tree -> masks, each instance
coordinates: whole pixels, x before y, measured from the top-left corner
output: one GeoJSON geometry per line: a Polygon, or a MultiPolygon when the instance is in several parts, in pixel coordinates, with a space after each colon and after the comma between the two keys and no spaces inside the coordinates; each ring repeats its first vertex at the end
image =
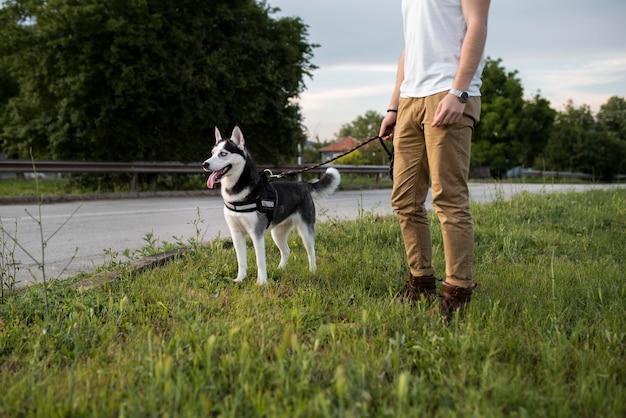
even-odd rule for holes
{"type": "Polygon", "coordinates": [[[608,141],[615,142],[614,146],[615,150],[612,156],[619,159],[620,163],[616,169],[616,173],[626,173],[626,100],[622,97],[612,96],[606,103],[602,105],[597,115],[597,119],[599,126],[599,130],[604,135],[613,139],[608,141]]]}
{"type": "Polygon", "coordinates": [[[379,132],[381,122],[384,116],[373,110],[369,110],[363,115],[357,116],[352,122],[342,125],[338,133],[335,134],[337,140],[346,137],[352,137],[361,140],[371,138],[377,136],[379,132]]]}
{"type": "Polygon", "coordinates": [[[20,93],[7,104],[5,123],[0,134],[4,146],[23,157],[31,147],[37,157],[119,161],[156,160],[200,161],[207,156],[212,145],[212,133],[215,125],[228,132],[238,123],[244,132],[251,152],[263,163],[278,163],[295,158],[297,144],[306,141],[299,104],[291,100],[304,90],[304,79],[315,68],[310,61],[315,45],[307,43],[307,28],[299,18],[273,18],[274,9],[253,0],[216,0],[212,2],[152,0],[54,0],[8,0],[0,11],[0,58],[18,81],[20,93]]]}
{"type": "Polygon", "coordinates": [[[357,149],[346,155],[336,160],[336,164],[353,165],[364,165],[369,163],[369,162],[364,155],[360,149],[357,149]]]}
{"type": "Polygon", "coordinates": [[[573,103],[569,101],[564,111],[558,113],[552,133],[547,145],[541,158],[549,168],[556,170],[573,171],[578,168],[578,160],[585,149],[589,149],[586,145],[589,141],[589,135],[593,128],[595,122],[592,114],[588,106],[583,106],[579,108],[574,107],[573,103]]]}
{"type": "Polygon", "coordinates": [[[521,112],[519,124],[518,141],[519,146],[516,152],[517,158],[513,158],[513,162],[523,167],[533,167],[538,154],[539,156],[548,142],[557,112],[549,106],[551,102],[537,94],[531,100],[525,101],[521,112]]]}
{"type": "MultiPolygon", "coordinates": [[[[351,137],[360,140],[370,139],[378,135],[383,115],[373,110],[369,110],[363,115],[357,116],[352,122],[342,125],[339,132],[335,134],[337,140],[347,137],[351,137]]],[[[364,147],[338,160],[339,164],[351,164],[356,165],[369,164],[376,165],[380,164],[384,165],[389,163],[389,157],[378,142],[372,142],[364,147]]],[[[387,146],[391,148],[391,143],[387,146]]]]}
{"type": "Polygon", "coordinates": [[[0,106],[5,106],[11,98],[16,96],[19,91],[19,87],[15,78],[11,76],[6,66],[0,65],[0,106]]]}
{"type": "Polygon", "coordinates": [[[519,116],[523,107],[523,90],[516,71],[507,73],[501,65],[501,59],[493,60],[488,58],[485,63],[482,79],[483,83],[481,90],[482,97],[481,120],[475,129],[472,152],[473,166],[489,166],[492,174],[498,177],[502,176],[511,165],[511,160],[515,155],[514,149],[518,148],[516,134],[519,121],[519,116]]]}
{"type": "Polygon", "coordinates": [[[558,113],[552,133],[543,153],[541,159],[549,169],[565,171],[581,172],[592,174],[596,179],[608,181],[612,179],[614,175],[618,173],[626,152],[624,145],[614,132],[599,129],[600,124],[595,119],[588,105],[583,105],[577,108],[569,101],[564,111],[558,113]]]}
{"type": "Polygon", "coordinates": [[[626,100],[622,97],[614,96],[609,98],[607,102],[601,106],[597,115],[597,119],[601,130],[615,133],[620,140],[626,142],[626,100]]]}
{"type": "Polygon", "coordinates": [[[475,128],[472,152],[472,167],[488,166],[495,177],[502,177],[509,168],[519,165],[530,166],[548,141],[550,128],[553,123],[556,112],[550,108],[550,103],[537,93],[530,101],[523,100],[524,91],[516,71],[507,72],[501,64],[501,59],[495,60],[487,58],[482,78],[483,84],[481,91],[482,97],[481,120],[475,128]]]}
{"type": "MultiPolygon", "coordinates": [[[[5,121],[6,108],[8,103],[10,99],[18,95],[19,87],[15,78],[11,76],[7,68],[0,63],[0,126],[4,126],[6,122],[5,121]]],[[[0,145],[0,152],[3,151],[0,145]]]]}

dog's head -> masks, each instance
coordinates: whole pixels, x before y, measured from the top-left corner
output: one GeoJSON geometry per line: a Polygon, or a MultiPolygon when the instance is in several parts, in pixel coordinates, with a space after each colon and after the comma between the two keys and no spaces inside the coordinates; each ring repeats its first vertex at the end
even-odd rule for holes
{"type": "Polygon", "coordinates": [[[203,162],[202,166],[204,171],[211,172],[207,182],[207,188],[213,188],[214,184],[219,182],[230,174],[232,169],[235,168],[240,172],[245,164],[246,158],[245,141],[242,133],[239,127],[234,128],[230,138],[223,139],[219,130],[216,126],[215,131],[215,145],[212,150],[211,157],[203,162]]]}

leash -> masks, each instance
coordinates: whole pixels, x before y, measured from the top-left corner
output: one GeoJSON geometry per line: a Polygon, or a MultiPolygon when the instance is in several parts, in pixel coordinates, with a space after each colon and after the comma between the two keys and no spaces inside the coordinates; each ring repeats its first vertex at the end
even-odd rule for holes
{"type": "Polygon", "coordinates": [[[366,145],[378,139],[384,149],[391,160],[393,159],[393,153],[387,147],[384,142],[383,138],[378,135],[374,137],[368,139],[351,149],[326,161],[316,164],[312,166],[306,167],[299,170],[293,170],[288,172],[284,172],[279,174],[273,174],[270,169],[265,169],[264,172],[269,178],[278,179],[288,177],[292,177],[297,175],[320,167],[324,165],[332,162],[344,156],[349,154],[366,145]]]}

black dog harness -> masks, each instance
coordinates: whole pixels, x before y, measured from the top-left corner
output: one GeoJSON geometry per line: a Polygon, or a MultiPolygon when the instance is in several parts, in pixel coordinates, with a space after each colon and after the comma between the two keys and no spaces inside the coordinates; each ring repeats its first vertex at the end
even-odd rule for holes
{"type": "Polygon", "coordinates": [[[224,201],[224,205],[230,210],[237,212],[252,212],[257,211],[266,214],[268,221],[266,228],[271,224],[275,210],[278,205],[278,196],[274,187],[270,183],[264,172],[261,176],[263,181],[259,196],[254,199],[244,201],[232,202],[232,203],[224,201]]]}

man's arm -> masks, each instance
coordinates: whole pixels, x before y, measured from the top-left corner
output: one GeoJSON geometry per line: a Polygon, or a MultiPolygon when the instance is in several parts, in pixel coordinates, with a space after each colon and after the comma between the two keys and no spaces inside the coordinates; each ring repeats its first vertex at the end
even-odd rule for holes
{"type": "MultiPolygon", "coordinates": [[[[399,105],[400,93],[400,87],[404,79],[404,67],[405,51],[403,48],[400,58],[398,62],[396,80],[395,86],[392,95],[388,109],[397,110],[399,105]]],[[[397,118],[397,112],[392,112],[388,111],[383,119],[379,133],[379,136],[386,140],[389,140],[393,138],[393,127],[397,118]]]]}
{"type": "MultiPolygon", "coordinates": [[[[459,64],[452,87],[458,90],[467,90],[482,58],[487,36],[488,16],[488,12],[490,4],[490,0],[461,0],[463,12],[467,27],[467,30],[461,50],[461,54],[459,64]]],[[[465,106],[454,95],[446,95],[439,105],[435,114],[433,121],[432,126],[436,127],[453,124],[461,120],[465,106]]]]}
{"type": "Polygon", "coordinates": [[[482,58],[487,36],[489,0],[462,0],[462,8],[467,27],[466,35],[461,49],[461,53],[459,65],[452,87],[459,90],[467,90],[482,58]]]}

